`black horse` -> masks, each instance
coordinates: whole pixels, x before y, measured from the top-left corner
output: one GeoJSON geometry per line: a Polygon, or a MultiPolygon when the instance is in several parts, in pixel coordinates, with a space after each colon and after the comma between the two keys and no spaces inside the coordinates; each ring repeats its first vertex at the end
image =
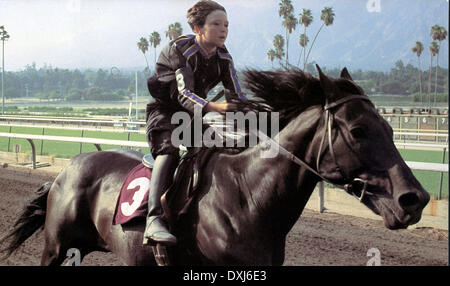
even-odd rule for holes
{"type": "MultiPolygon", "coordinates": [[[[360,88],[354,83],[345,68],[337,79],[327,77],[319,69],[319,79],[298,70],[262,71],[248,70],[245,74],[247,86],[261,104],[280,114],[280,130],[278,137],[280,152],[272,158],[263,158],[260,154],[267,148],[267,144],[260,144],[236,154],[218,152],[211,156],[202,171],[203,178],[195,201],[186,215],[181,231],[177,232],[179,243],[172,249],[174,265],[282,265],[284,261],[286,236],[301,214],[316,184],[322,179],[342,187],[359,198],[362,203],[384,219],[385,226],[391,229],[404,228],[419,221],[429,197],[400,156],[393,142],[393,131],[360,88]]],[[[9,255],[38,229],[44,227],[45,243],[41,265],[61,265],[67,256],[67,249],[78,248],[82,257],[93,251],[113,251],[128,265],[156,265],[151,247],[142,245],[144,221],[124,226],[112,224],[116,203],[122,183],[130,170],[141,162],[142,155],[134,152],[118,152],[107,151],[81,154],[73,158],[53,182],[43,185],[38,191],[36,197],[19,217],[14,229],[3,237],[12,241],[4,250],[9,255]]]]}

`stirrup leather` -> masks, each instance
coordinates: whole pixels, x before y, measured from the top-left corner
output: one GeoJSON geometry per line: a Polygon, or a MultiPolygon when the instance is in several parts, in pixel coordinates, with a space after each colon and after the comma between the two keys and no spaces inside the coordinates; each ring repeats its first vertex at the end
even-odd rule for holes
{"type": "Polygon", "coordinates": [[[166,246],[159,243],[156,243],[158,244],[152,246],[152,250],[154,254],[155,260],[158,266],[170,266],[172,265],[170,257],[166,246]]]}

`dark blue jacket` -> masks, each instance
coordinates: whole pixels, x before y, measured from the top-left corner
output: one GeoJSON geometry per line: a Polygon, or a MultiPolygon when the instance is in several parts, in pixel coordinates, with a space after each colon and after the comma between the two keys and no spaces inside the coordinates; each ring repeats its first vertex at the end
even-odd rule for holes
{"type": "Polygon", "coordinates": [[[168,87],[167,91],[160,95],[155,96],[151,89],[149,80],[149,89],[151,94],[160,101],[170,104],[180,105],[183,108],[193,113],[195,104],[203,108],[208,102],[206,99],[208,92],[220,82],[222,82],[224,87],[244,99],[246,99],[241,90],[232,58],[225,46],[217,48],[215,54],[208,59],[204,52],[200,47],[194,35],[183,35],[172,41],[162,49],[156,65],[156,75],[159,81],[164,83],[168,87]],[[175,71],[182,67],[187,67],[190,71],[192,80],[185,83],[187,85],[181,90],[179,89],[175,77],[175,71]]]}

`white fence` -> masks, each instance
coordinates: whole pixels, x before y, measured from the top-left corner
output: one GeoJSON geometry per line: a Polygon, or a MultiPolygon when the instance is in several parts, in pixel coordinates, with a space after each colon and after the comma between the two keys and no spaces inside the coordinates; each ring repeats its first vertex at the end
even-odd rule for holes
{"type": "MultiPolygon", "coordinates": [[[[31,117],[23,117],[0,115],[0,126],[22,126],[44,128],[48,128],[51,126],[58,126],[66,128],[70,128],[79,127],[75,129],[83,129],[87,127],[89,128],[100,129],[109,128],[116,131],[121,130],[138,130],[146,125],[144,121],[131,121],[123,119],[113,120],[102,120],[71,118],[65,118],[57,117],[53,118],[31,117]]],[[[405,137],[412,136],[417,136],[419,139],[424,136],[437,138],[448,137],[448,129],[446,124],[443,129],[421,129],[419,124],[418,128],[410,129],[406,127],[400,128],[394,128],[394,135],[401,141],[405,140],[405,137]]],[[[433,140],[422,140],[425,141],[435,141],[433,140]]],[[[447,120],[447,116],[442,118],[447,120]]]]}
{"type": "MultiPolygon", "coordinates": [[[[93,144],[101,152],[101,145],[108,145],[129,147],[142,148],[148,147],[148,142],[105,139],[81,137],[55,136],[42,135],[22,134],[8,133],[0,132],[0,137],[6,137],[27,140],[31,145],[33,159],[33,168],[36,168],[36,152],[33,140],[43,140],[67,142],[82,143],[93,144]]],[[[406,163],[412,170],[420,170],[440,172],[444,172],[448,173],[448,164],[430,163],[406,161],[406,163]]],[[[428,147],[447,148],[447,145],[430,144],[396,143],[396,145],[404,146],[405,145],[419,147],[421,146],[428,147]]]]}
{"type": "Polygon", "coordinates": [[[398,142],[394,142],[394,144],[398,147],[409,147],[424,148],[428,148],[441,149],[448,148],[448,144],[444,144],[426,143],[410,143],[398,142]]]}
{"type": "MultiPolygon", "coordinates": [[[[33,140],[43,140],[67,142],[93,144],[100,152],[101,148],[101,145],[108,145],[129,147],[142,148],[148,147],[148,143],[140,141],[131,141],[119,140],[105,139],[81,137],[55,136],[26,134],[4,133],[0,132],[0,137],[6,137],[26,140],[32,145],[33,167],[34,169],[36,166],[36,153],[33,140]]],[[[448,164],[430,163],[406,161],[406,163],[411,169],[418,170],[423,170],[441,172],[448,172],[448,164]]],[[[447,148],[449,145],[408,143],[394,143],[398,146],[432,147],[441,148],[447,148]]]]}
{"type": "MultiPolygon", "coordinates": [[[[131,141],[119,140],[105,139],[81,137],[55,136],[42,135],[22,134],[8,133],[0,132],[0,136],[19,139],[24,139],[30,142],[32,149],[33,161],[36,157],[36,154],[33,140],[43,140],[67,142],[92,144],[99,150],[101,150],[101,145],[108,145],[129,147],[142,148],[148,147],[148,143],[140,141],[131,141]]],[[[407,161],[406,163],[411,169],[444,172],[448,172],[448,164],[447,164],[416,162],[411,162],[407,161]]],[[[396,146],[424,147],[429,148],[437,148],[441,149],[448,148],[448,145],[436,144],[405,143],[399,142],[395,142],[396,146]]]]}
{"type": "MultiPolygon", "coordinates": [[[[87,131],[117,132],[127,133],[129,132],[136,133],[145,134],[145,130],[139,130],[141,126],[146,124],[142,122],[120,122],[116,123],[111,126],[111,121],[107,126],[99,125],[77,125],[76,121],[72,122],[76,124],[70,124],[71,121],[66,122],[62,121],[60,125],[47,125],[40,123],[19,123],[2,123],[0,120],[0,126],[11,127],[24,127],[44,129],[57,129],[87,131]],[[137,129],[133,129],[137,126],[139,126],[137,129]],[[65,123],[65,125],[61,124],[65,123]]],[[[408,132],[394,131],[394,136],[400,135],[407,136],[423,136],[448,138],[448,134],[444,133],[436,133],[414,132],[408,132]]],[[[399,146],[407,146],[403,140],[398,141],[399,146]]],[[[89,121],[92,122],[99,122],[101,124],[108,121],[89,121]]],[[[438,145],[431,143],[434,146],[444,146],[442,145],[438,145]]],[[[44,121],[49,121],[48,119],[44,121]]]]}
{"type": "Polygon", "coordinates": [[[21,127],[50,128],[62,128],[72,130],[99,130],[106,131],[110,130],[115,132],[120,131],[127,131],[138,130],[147,124],[143,121],[115,120],[92,120],[68,118],[50,118],[28,117],[20,117],[0,116],[0,126],[21,127]]]}
{"type": "Polygon", "coordinates": [[[0,132],[0,137],[6,137],[20,139],[24,139],[28,141],[31,145],[32,151],[32,159],[33,169],[37,168],[36,167],[36,153],[35,146],[33,140],[44,140],[65,142],[82,143],[93,144],[97,149],[97,150],[101,151],[101,145],[108,145],[129,147],[142,148],[149,147],[147,142],[132,141],[118,140],[104,139],[94,138],[78,137],[58,136],[36,135],[25,134],[3,133],[0,132]]]}
{"type": "Polygon", "coordinates": [[[135,129],[136,124],[131,125],[131,124],[122,125],[118,128],[114,129],[115,128],[96,126],[98,127],[84,126],[62,126],[34,124],[16,124],[0,123],[0,126],[11,127],[9,128],[16,127],[23,127],[43,129],[59,129],[81,131],[99,131],[104,132],[127,133],[136,133],[145,134],[145,130],[135,129]]]}
{"type": "MultiPolygon", "coordinates": [[[[23,122],[34,123],[58,124],[67,125],[67,124],[74,125],[91,125],[98,126],[102,125],[107,126],[111,126],[115,124],[121,124],[126,123],[131,121],[121,120],[93,120],[70,118],[65,118],[57,117],[53,118],[45,117],[47,118],[37,117],[26,117],[8,116],[0,116],[0,122],[9,122],[7,123],[16,122],[23,122]]],[[[141,121],[133,121],[132,123],[141,125],[145,125],[145,122],[141,121]]]]}

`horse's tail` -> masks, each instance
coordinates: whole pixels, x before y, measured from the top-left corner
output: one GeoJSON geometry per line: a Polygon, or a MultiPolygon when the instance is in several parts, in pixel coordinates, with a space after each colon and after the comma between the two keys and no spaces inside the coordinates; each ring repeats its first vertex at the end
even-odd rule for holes
{"type": "Polygon", "coordinates": [[[38,230],[43,228],[45,223],[47,200],[48,194],[52,184],[52,182],[46,182],[41,187],[36,190],[34,195],[26,205],[13,226],[12,229],[0,238],[0,245],[4,243],[6,240],[10,240],[9,245],[0,249],[0,253],[5,254],[5,256],[1,259],[6,259],[24,242],[34,233],[38,230]]]}

